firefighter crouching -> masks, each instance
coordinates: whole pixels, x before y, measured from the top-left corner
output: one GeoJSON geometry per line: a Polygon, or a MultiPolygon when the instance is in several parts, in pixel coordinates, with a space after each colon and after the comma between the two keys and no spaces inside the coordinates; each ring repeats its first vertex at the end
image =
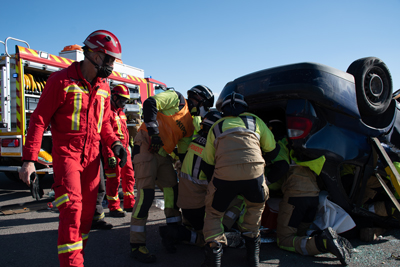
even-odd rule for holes
{"type": "Polygon", "coordinates": [[[265,161],[262,155],[262,151],[268,161],[276,157],[279,151],[271,132],[262,120],[253,114],[247,112],[248,106],[241,94],[232,93],[224,98],[221,108],[224,117],[215,123],[210,130],[207,139],[203,160],[211,165],[215,165],[213,177],[209,184],[206,199],[206,213],[203,231],[205,239],[205,260],[202,266],[221,266],[222,245],[227,243],[221,220],[231,201],[238,195],[242,195],[246,204],[246,211],[239,229],[244,237],[247,251],[247,260],[250,266],[258,266],[259,260],[260,239],[259,229],[261,217],[268,194],[268,189],[265,183],[264,174],[264,165],[265,161]]]}
{"type": "Polygon", "coordinates": [[[277,244],[282,249],[298,253],[302,255],[315,255],[323,253],[330,252],[336,256],[344,266],[348,264],[351,256],[351,245],[348,240],[340,236],[330,227],[323,230],[316,231],[309,236],[306,232],[314,220],[317,212],[319,201],[319,188],[317,184],[317,175],[321,172],[325,159],[323,156],[315,160],[301,161],[297,159],[293,150],[289,151],[288,142],[285,135],[286,128],[280,120],[269,121],[268,125],[273,133],[276,140],[280,147],[280,151],[277,158],[272,161],[274,164],[266,169],[268,169],[266,181],[268,185],[278,184],[278,180],[282,179],[283,183],[281,187],[283,198],[279,205],[279,209],[277,221],[277,244]],[[295,163],[289,167],[290,161],[295,163]]]}
{"type": "Polygon", "coordinates": [[[28,185],[30,176],[35,170],[34,162],[37,161],[44,130],[51,124],[53,143],[52,154],[53,158],[55,202],[59,212],[58,251],[60,266],[83,266],[83,250],[87,242],[95,208],[99,182],[100,160],[100,154],[99,150],[100,140],[107,146],[111,148],[115,156],[121,159],[120,164],[121,168],[126,162],[126,151],[114,133],[110,123],[110,89],[106,78],[112,73],[115,58],[121,59],[121,46],[118,39],[110,32],[103,30],[98,30],[89,35],[84,42],[84,60],[80,62],[74,62],[67,68],[52,74],[49,78],[37,106],[30,119],[30,124],[23,152],[23,158],[24,162],[19,174],[21,179],[28,185]]]}
{"type": "Polygon", "coordinates": [[[169,155],[177,145],[178,149],[178,154],[182,159],[192,139],[193,129],[193,124],[192,115],[196,116],[213,105],[214,97],[210,89],[204,86],[199,86],[188,91],[188,99],[186,100],[180,93],[173,90],[168,90],[148,98],[143,104],[144,124],[140,127],[139,131],[134,140],[133,157],[137,190],[137,199],[141,200],[136,202],[132,214],[130,232],[131,256],[141,262],[154,262],[156,259],[155,255],[150,254],[146,246],[146,233],[145,228],[149,210],[152,204],[154,197],[155,184],[163,191],[165,203],[165,207],[164,212],[166,216],[166,221],[168,225],[177,225],[181,223],[181,215],[179,209],[176,205],[177,187],[177,176],[172,164],[172,159],[169,155]]]}
{"type": "MultiPolygon", "coordinates": [[[[126,211],[131,212],[135,203],[134,190],[134,185],[135,181],[133,168],[131,160],[128,160],[126,165],[122,168],[118,166],[118,159],[113,154],[109,147],[102,145],[102,152],[105,163],[104,164],[104,169],[107,180],[106,185],[106,193],[108,202],[109,214],[112,217],[125,217],[126,211]],[[118,193],[120,182],[122,183],[123,196],[123,206],[124,210],[121,209],[118,193]]],[[[129,88],[123,84],[116,86],[111,90],[111,114],[110,119],[114,132],[121,142],[127,151],[128,158],[130,159],[129,134],[126,121],[127,119],[123,110],[126,103],[130,98],[129,88]]]]}

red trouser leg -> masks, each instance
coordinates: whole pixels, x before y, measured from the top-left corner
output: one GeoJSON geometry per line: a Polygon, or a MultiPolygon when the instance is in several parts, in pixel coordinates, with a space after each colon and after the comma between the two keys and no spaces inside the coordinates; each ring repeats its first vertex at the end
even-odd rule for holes
{"type": "Polygon", "coordinates": [[[115,169],[113,169],[108,166],[108,162],[106,161],[104,166],[105,170],[105,174],[107,179],[106,184],[106,192],[108,203],[108,207],[110,211],[119,209],[120,207],[120,201],[118,196],[118,192],[120,181],[120,169],[121,169],[118,164],[115,169]]]}
{"type": "MultiPolygon", "coordinates": [[[[132,164],[133,163],[129,160],[128,160],[126,164],[122,169],[121,171],[122,181],[122,187],[124,195],[124,204],[123,202],[124,209],[128,209],[133,208],[134,204],[135,204],[134,187],[135,181],[134,176],[134,172],[132,164]]],[[[131,159],[130,158],[129,151],[128,153],[128,159],[131,159]]]]}
{"type": "Polygon", "coordinates": [[[60,266],[83,266],[83,251],[90,229],[95,208],[99,181],[99,158],[87,166],[84,170],[79,162],[79,155],[61,156],[57,154],[58,149],[56,147],[53,151],[54,185],[53,186],[55,192],[56,204],[60,212],[59,219],[58,244],[58,251],[60,266]]]}

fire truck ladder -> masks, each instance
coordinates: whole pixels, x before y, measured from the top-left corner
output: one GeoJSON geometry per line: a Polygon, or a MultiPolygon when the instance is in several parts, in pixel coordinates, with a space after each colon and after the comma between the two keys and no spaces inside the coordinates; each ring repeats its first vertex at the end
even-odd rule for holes
{"type": "Polygon", "coordinates": [[[8,37],[4,42],[0,41],[5,47],[5,66],[2,67],[1,72],[1,77],[0,81],[1,85],[1,110],[2,120],[0,124],[0,128],[4,131],[11,132],[11,107],[10,86],[10,62],[11,56],[8,52],[7,45],[8,40],[12,40],[25,43],[29,49],[29,44],[25,41],[17,39],[12,37],[8,37]]]}

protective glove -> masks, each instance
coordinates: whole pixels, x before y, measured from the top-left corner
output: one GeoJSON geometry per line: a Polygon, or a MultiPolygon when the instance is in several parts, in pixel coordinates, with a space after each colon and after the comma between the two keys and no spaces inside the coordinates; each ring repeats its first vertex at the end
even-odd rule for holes
{"type": "Polygon", "coordinates": [[[118,141],[115,141],[112,146],[112,150],[115,156],[121,159],[120,160],[119,166],[122,167],[120,168],[124,167],[127,161],[127,153],[123,146],[122,147],[122,143],[118,141]]]}
{"type": "Polygon", "coordinates": [[[109,157],[108,160],[108,165],[111,169],[115,169],[116,167],[117,161],[115,157],[109,157]]]}
{"type": "Polygon", "coordinates": [[[39,179],[35,172],[30,175],[30,189],[32,197],[38,201],[41,199],[44,193],[42,188],[41,190],[39,183],[39,179]]]}
{"type": "Polygon", "coordinates": [[[148,150],[152,153],[157,153],[162,146],[163,148],[163,144],[164,145],[159,135],[151,135],[150,138],[150,143],[149,148],[148,150]]]}

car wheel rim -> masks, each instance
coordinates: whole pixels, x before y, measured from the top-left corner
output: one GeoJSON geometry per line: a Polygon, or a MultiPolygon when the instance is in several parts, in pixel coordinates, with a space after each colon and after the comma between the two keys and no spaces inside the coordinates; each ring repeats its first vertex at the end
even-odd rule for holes
{"type": "Polygon", "coordinates": [[[367,75],[367,79],[365,79],[365,92],[367,99],[370,103],[374,105],[378,105],[383,101],[384,95],[384,82],[379,74],[376,74],[371,72],[367,75]]]}

